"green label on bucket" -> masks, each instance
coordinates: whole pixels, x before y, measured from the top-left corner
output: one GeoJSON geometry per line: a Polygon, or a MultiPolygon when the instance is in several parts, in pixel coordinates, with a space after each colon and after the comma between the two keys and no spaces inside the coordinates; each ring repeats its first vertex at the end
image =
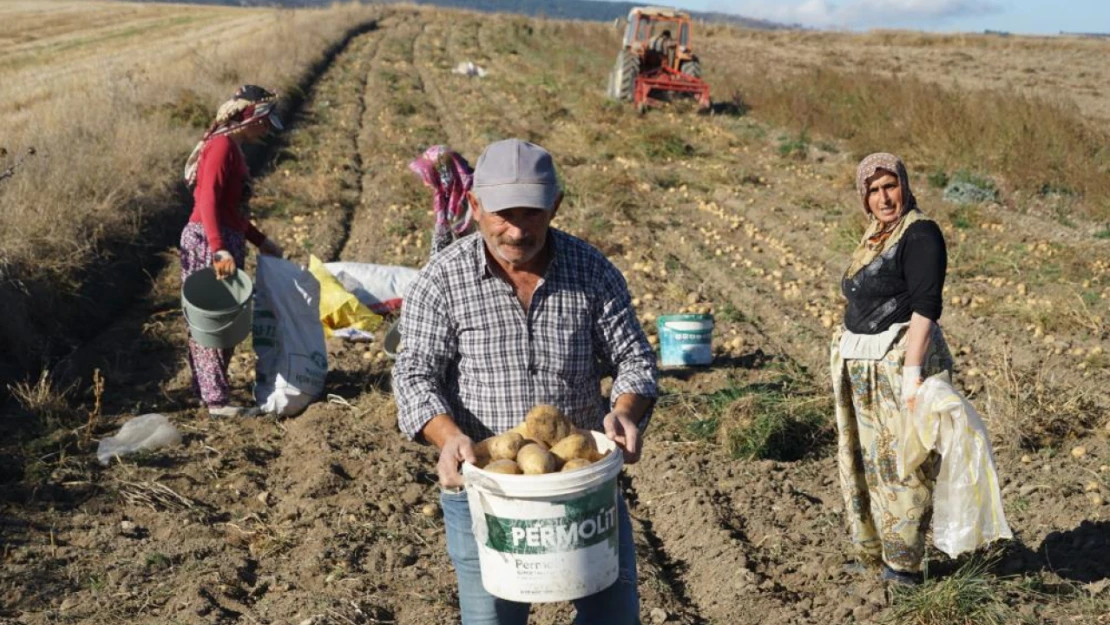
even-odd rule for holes
{"type": "Polygon", "coordinates": [[[503,553],[534,555],[574,551],[594,545],[613,538],[616,532],[617,512],[615,502],[615,479],[583,497],[565,502],[565,517],[534,519],[512,519],[485,514],[488,531],[487,547],[503,553]]]}

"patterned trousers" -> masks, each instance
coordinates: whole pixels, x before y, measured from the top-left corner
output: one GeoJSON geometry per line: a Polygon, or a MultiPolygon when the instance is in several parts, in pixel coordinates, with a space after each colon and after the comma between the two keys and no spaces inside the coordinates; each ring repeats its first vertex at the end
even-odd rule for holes
{"type": "MultiPolygon", "coordinates": [[[[842,359],[839,348],[841,331],[834,334],[831,350],[831,366],[838,432],[838,466],[851,538],[856,550],[866,558],[879,559],[896,571],[916,572],[920,571],[925,548],[925,535],[931,521],[935,458],[928,460],[905,480],[899,479],[896,459],[901,439],[901,412],[906,410],[902,397],[902,369],[906,349],[905,332],[881,360],[842,359]]],[[[953,361],[940,329],[935,327],[922,367],[924,377],[951,370],[953,361]]]]}
{"type": "MultiPolygon", "coordinates": [[[[207,406],[216,407],[227,405],[230,400],[230,385],[228,369],[234,349],[215,349],[198,345],[190,336],[188,346],[188,360],[192,375],[192,386],[194,391],[207,406]]],[[[182,284],[193,273],[211,266],[213,254],[209,247],[202,224],[190,222],[183,230],[180,241],[181,275],[182,284]]],[[[238,267],[243,268],[245,264],[246,244],[244,234],[228,229],[220,229],[226,250],[231,253],[238,267]]]]}

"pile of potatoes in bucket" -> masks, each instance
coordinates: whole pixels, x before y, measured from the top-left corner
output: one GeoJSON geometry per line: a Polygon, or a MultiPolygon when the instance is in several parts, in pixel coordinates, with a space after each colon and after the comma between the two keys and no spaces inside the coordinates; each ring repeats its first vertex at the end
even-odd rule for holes
{"type": "Polygon", "coordinates": [[[598,452],[593,436],[589,431],[577,429],[556,407],[540,404],[530,410],[522,424],[504,433],[481,441],[475,447],[478,467],[492,473],[522,475],[538,475],[559,472],[567,472],[583,468],[605,457],[609,452],[602,454],[598,452]]]}

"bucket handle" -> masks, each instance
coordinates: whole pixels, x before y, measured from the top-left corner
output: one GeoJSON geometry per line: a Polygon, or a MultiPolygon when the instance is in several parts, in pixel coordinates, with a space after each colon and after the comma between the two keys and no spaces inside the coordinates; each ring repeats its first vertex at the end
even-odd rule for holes
{"type": "MultiPolygon", "coordinates": [[[[207,333],[219,334],[229,328],[237,321],[238,317],[237,316],[220,328],[204,330],[207,333]]],[[[193,325],[188,314],[187,309],[183,308],[182,311],[188,326],[191,328],[201,329],[193,325]]]]}

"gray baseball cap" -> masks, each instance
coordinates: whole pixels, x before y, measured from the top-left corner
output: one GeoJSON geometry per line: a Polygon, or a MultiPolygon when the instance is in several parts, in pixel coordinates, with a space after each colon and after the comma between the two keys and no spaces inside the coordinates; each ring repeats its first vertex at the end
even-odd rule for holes
{"type": "Polygon", "coordinates": [[[494,212],[514,208],[529,208],[552,209],[559,192],[557,177],[551,154],[539,146],[516,138],[491,143],[482,153],[476,165],[472,190],[479,200],[483,211],[494,212]]]}

